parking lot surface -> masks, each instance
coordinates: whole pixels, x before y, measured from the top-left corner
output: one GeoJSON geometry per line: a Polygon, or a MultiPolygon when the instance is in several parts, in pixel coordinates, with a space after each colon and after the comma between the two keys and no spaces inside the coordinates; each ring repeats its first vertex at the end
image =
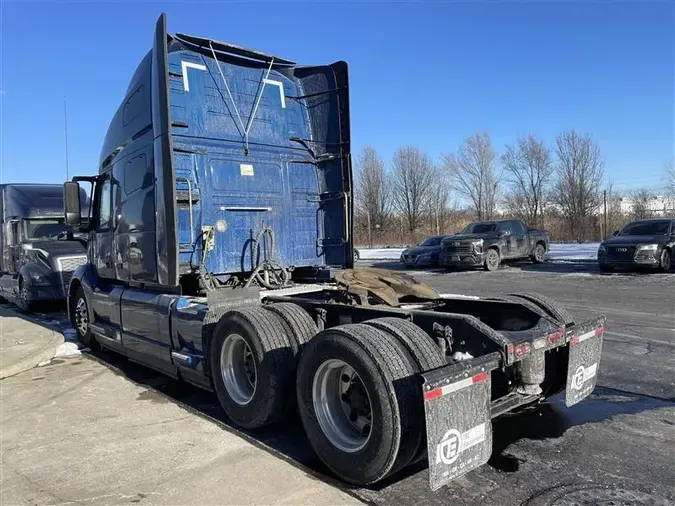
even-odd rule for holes
{"type": "MultiPolygon", "coordinates": [[[[248,465],[259,457],[236,463],[246,452],[224,456],[222,439],[241,438],[241,445],[253,446],[263,460],[265,454],[281,458],[282,464],[295,466],[299,472],[349,500],[361,500],[375,505],[404,504],[428,505],[439,504],[550,505],[583,504],[673,504],[675,500],[675,275],[637,273],[601,275],[594,264],[546,264],[535,266],[528,264],[509,266],[491,274],[479,271],[445,273],[437,270],[412,272],[442,293],[484,296],[533,290],[558,300],[579,320],[601,314],[607,315],[605,345],[596,392],[587,400],[568,410],[559,398],[532,411],[495,420],[494,453],[489,463],[435,492],[429,491],[424,463],[372,488],[350,488],[331,480],[310,449],[296,418],[280,426],[248,434],[231,428],[214,395],[180,383],[109,353],[88,354],[25,373],[44,376],[43,380],[25,380],[22,389],[44,382],[48,375],[39,371],[84,371],[81,380],[69,383],[68,393],[59,397],[87,395],[88,375],[111,376],[134,389],[135,397],[127,399],[129,409],[157,410],[156,419],[161,422],[160,411],[172,406],[181,412],[180,428],[198,448],[221,456],[198,481],[181,480],[181,503],[193,503],[211,499],[219,503],[255,503],[243,489],[240,496],[190,496],[188,492],[225,484],[240,473],[249,474],[248,465]]],[[[58,412],[83,438],[71,441],[95,452],[116,449],[115,458],[123,459],[126,454],[147,463],[142,473],[155,477],[154,486],[159,490],[163,472],[171,484],[178,475],[184,454],[174,445],[166,445],[159,455],[156,446],[145,447],[119,437],[117,448],[111,441],[119,424],[107,421],[111,434],[101,441],[86,431],[90,423],[100,428],[103,411],[111,416],[125,416],[114,411],[92,410],[85,420],[77,420],[65,409],[58,412]]],[[[66,319],[56,312],[34,318],[42,325],[64,329],[66,319]]],[[[3,464],[7,462],[5,452],[21,439],[21,431],[5,434],[5,415],[3,408],[3,464]]],[[[66,445],[58,450],[63,459],[64,477],[73,462],[66,445]]],[[[98,482],[97,494],[116,493],[114,486],[98,482]]],[[[26,473],[27,461],[13,458],[17,474],[26,473]]],[[[154,490],[151,485],[142,491],[141,502],[155,502],[148,493],[154,490]]],[[[126,495],[103,498],[100,502],[128,502],[126,495]]],[[[88,477],[70,477],[76,485],[87,488],[88,477]]],[[[100,387],[96,397],[116,396],[115,391],[100,387]]],[[[396,263],[378,262],[377,267],[399,268],[396,263]]],[[[277,489],[277,495],[289,494],[289,487],[277,489]]],[[[275,468],[264,468],[265,475],[273,476],[275,468]]],[[[273,495],[255,497],[272,502],[273,495]]],[[[24,497],[20,488],[14,488],[18,497],[24,497]]],[[[153,433],[165,430],[160,423],[153,433]]],[[[6,423],[18,423],[15,417],[6,423]]]]}

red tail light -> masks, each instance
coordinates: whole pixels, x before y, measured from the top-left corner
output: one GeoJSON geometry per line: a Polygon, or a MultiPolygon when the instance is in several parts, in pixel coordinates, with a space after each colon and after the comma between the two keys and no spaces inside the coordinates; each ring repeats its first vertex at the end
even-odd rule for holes
{"type": "Polygon", "coordinates": [[[522,357],[526,355],[530,352],[531,348],[529,343],[524,343],[515,347],[515,356],[518,357],[522,357]]]}

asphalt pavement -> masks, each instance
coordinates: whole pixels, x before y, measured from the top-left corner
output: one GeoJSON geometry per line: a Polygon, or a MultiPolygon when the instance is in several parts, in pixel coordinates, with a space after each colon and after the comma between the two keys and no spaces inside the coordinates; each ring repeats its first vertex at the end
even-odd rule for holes
{"type": "MultiPolygon", "coordinates": [[[[559,396],[532,412],[498,418],[494,423],[494,453],[489,463],[435,492],[430,491],[424,462],[372,488],[351,488],[332,480],[313,454],[295,418],[280,426],[249,433],[232,428],[213,395],[170,379],[110,353],[84,354],[85,359],[97,361],[127,380],[184,409],[194,417],[221,426],[314,477],[336,487],[355,498],[375,505],[404,504],[428,505],[492,504],[496,505],[675,504],[675,274],[637,273],[601,275],[594,264],[569,264],[549,263],[536,266],[526,264],[507,266],[494,273],[478,271],[445,273],[438,270],[408,271],[444,293],[485,296],[513,292],[538,292],[560,301],[579,321],[604,313],[607,317],[605,344],[596,391],[590,398],[568,409],[559,396]]],[[[49,328],[67,328],[65,317],[53,312],[34,319],[49,328]]],[[[399,269],[396,263],[380,262],[371,265],[399,269]]]]}

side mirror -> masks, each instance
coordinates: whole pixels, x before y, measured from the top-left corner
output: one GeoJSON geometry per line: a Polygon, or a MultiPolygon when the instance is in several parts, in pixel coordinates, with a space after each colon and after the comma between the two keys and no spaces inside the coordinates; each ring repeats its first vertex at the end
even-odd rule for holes
{"type": "Polygon", "coordinates": [[[63,184],[64,192],[64,215],[66,224],[75,228],[80,226],[82,219],[81,213],[80,190],[79,184],[76,182],[66,182],[63,184]]]}
{"type": "Polygon", "coordinates": [[[612,234],[612,236],[617,236],[619,233],[619,231],[614,231],[612,234]]]}
{"type": "Polygon", "coordinates": [[[506,237],[511,235],[511,231],[509,230],[503,230],[499,232],[500,237],[506,237]]]}

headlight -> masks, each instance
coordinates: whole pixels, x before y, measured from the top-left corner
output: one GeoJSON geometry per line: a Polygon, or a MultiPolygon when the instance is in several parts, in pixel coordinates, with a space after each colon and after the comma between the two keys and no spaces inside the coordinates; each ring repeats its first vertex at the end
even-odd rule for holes
{"type": "Polygon", "coordinates": [[[475,240],[471,242],[472,245],[474,249],[478,251],[482,250],[483,244],[483,240],[481,239],[477,240],[475,240]]]}
{"type": "Polygon", "coordinates": [[[598,251],[598,253],[606,253],[606,246],[604,244],[600,244],[598,251]]]}
{"type": "Polygon", "coordinates": [[[636,253],[650,252],[654,253],[658,250],[658,245],[656,244],[644,244],[642,245],[638,245],[636,251],[636,253]]]}
{"type": "Polygon", "coordinates": [[[49,285],[50,281],[46,275],[38,274],[39,273],[34,273],[30,275],[31,284],[38,286],[39,285],[49,285]]]}

